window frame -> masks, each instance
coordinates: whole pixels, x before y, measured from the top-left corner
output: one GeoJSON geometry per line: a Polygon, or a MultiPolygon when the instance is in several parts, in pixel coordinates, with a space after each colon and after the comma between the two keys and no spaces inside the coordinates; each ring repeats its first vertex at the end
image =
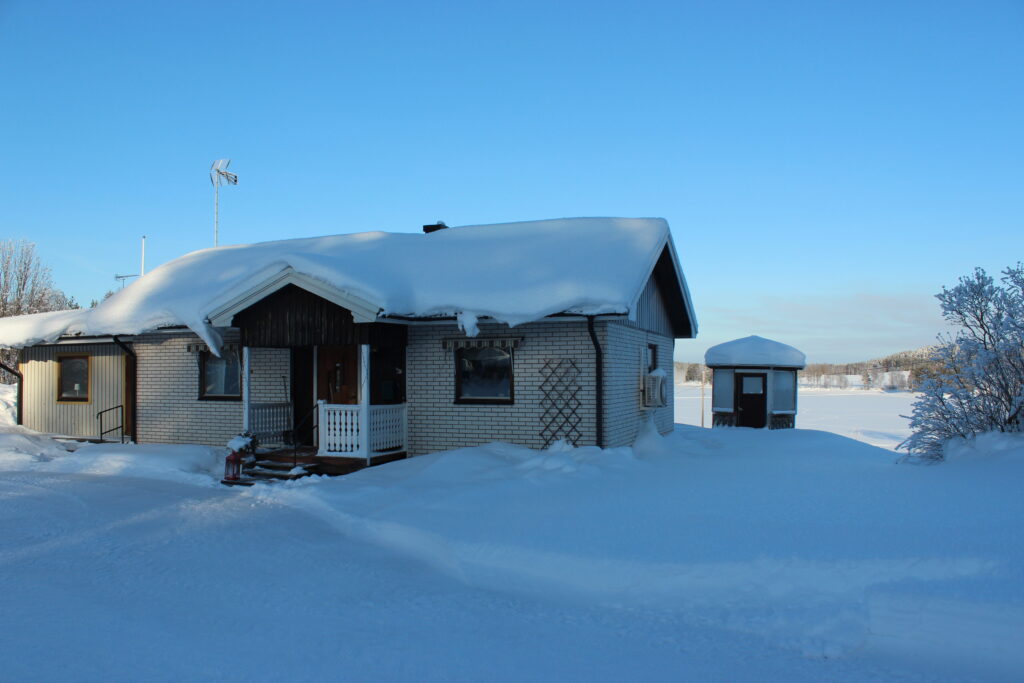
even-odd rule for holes
{"type": "Polygon", "coordinates": [[[512,405],[515,401],[515,362],[514,347],[510,346],[496,345],[490,348],[497,348],[509,355],[509,398],[467,398],[461,397],[462,385],[462,376],[460,365],[462,354],[469,349],[478,349],[489,348],[485,346],[470,346],[455,348],[453,352],[454,359],[455,391],[454,404],[463,405],[512,405]]]}
{"type": "Polygon", "coordinates": [[[231,394],[205,394],[206,378],[206,365],[209,357],[213,355],[209,350],[199,351],[198,394],[198,400],[203,401],[227,401],[234,402],[241,401],[243,396],[243,371],[241,359],[236,352],[235,355],[237,359],[239,380],[238,384],[239,390],[237,395],[231,394]]]}
{"type": "Polygon", "coordinates": [[[68,354],[60,354],[56,357],[58,368],[56,382],[56,403],[86,404],[91,403],[91,392],[92,370],[91,355],[86,353],[70,353],[68,354]],[[64,369],[64,361],[73,359],[86,359],[86,386],[85,390],[86,394],[84,397],[62,397],[62,389],[64,369]]]}
{"type": "Polygon", "coordinates": [[[659,368],[658,361],[658,348],[657,344],[651,343],[647,343],[647,372],[648,374],[652,373],[659,368]]]}

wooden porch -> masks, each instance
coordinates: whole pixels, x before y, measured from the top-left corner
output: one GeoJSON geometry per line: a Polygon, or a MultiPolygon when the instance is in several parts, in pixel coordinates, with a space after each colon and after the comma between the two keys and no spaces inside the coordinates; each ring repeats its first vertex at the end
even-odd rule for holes
{"type": "Polygon", "coordinates": [[[342,476],[370,467],[388,463],[406,458],[407,454],[403,451],[375,455],[366,460],[343,457],[319,456],[313,448],[288,448],[258,451],[253,458],[242,467],[242,478],[237,480],[221,480],[226,485],[251,486],[260,481],[293,480],[315,475],[342,476]]]}
{"type": "Polygon", "coordinates": [[[318,457],[368,460],[379,456],[405,451],[407,442],[407,408],[405,403],[374,405],[361,401],[355,404],[332,404],[320,399],[310,415],[311,421],[306,425],[294,425],[294,404],[284,402],[247,404],[243,413],[247,417],[244,429],[262,443],[287,443],[305,451],[312,449],[318,457]],[[312,437],[311,442],[305,445],[303,437],[308,434],[312,437]]]}
{"type": "Polygon", "coordinates": [[[286,281],[280,288],[256,291],[217,314],[220,322],[238,328],[241,350],[242,429],[263,444],[288,447],[260,454],[258,470],[268,478],[292,478],[309,474],[343,474],[404,457],[407,450],[407,411],[404,380],[407,333],[405,325],[375,322],[376,311],[364,310],[351,300],[326,299],[312,281],[301,286],[286,281]],[[288,352],[288,375],[281,375],[287,390],[266,392],[266,373],[254,365],[254,349],[282,349],[288,352]],[[264,387],[253,398],[254,371],[264,378],[264,387]]]}

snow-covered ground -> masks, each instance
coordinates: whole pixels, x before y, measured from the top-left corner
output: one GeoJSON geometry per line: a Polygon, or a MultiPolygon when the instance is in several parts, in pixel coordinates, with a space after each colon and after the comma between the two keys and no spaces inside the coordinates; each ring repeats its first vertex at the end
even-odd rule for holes
{"type": "MultiPolygon", "coordinates": [[[[82,446],[75,451],[9,426],[0,436],[0,678],[8,680],[174,680],[203,678],[261,680],[1018,680],[1024,668],[1024,547],[1019,528],[1023,513],[1024,441],[988,439],[939,466],[900,465],[894,452],[824,431],[705,430],[681,424],[668,439],[648,434],[635,449],[555,448],[545,453],[499,444],[420,457],[337,478],[229,490],[215,482],[221,456],[214,448],[82,446]]],[[[891,426],[863,424],[863,430],[886,432],[891,426]]]]}
{"type": "MultiPolygon", "coordinates": [[[[798,428],[829,431],[884,448],[893,449],[910,435],[908,420],[900,416],[910,414],[915,395],[909,392],[887,392],[879,390],[843,389],[821,389],[800,387],[798,391],[798,411],[796,422],[798,428]]],[[[688,383],[675,385],[675,414],[677,423],[701,425],[701,389],[699,384],[688,383]]],[[[705,386],[704,411],[704,425],[711,426],[711,385],[705,386]]]]}

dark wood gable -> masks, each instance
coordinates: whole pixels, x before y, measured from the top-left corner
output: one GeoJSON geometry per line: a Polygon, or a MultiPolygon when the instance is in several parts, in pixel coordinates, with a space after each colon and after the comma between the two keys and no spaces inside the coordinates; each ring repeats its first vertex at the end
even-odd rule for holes
{"type": "Polygon", "coordinates": [[[690,338],[694,336],[692,322],[689,315],[682,284],[679,280],[669,247],[665,246],[656,264],[652,275],[659,289],[671,322],[675,338],[690,338]]]}
{"type": "Polygon", "coordinates": [[[404,325],[385,323],[355,323],[350,311],[297,286],[289,284],[236,314],[232,324],[239,329],[242,344],[246,346],[286,348],[319,345],[368,344],[379,346],[406,346],[407,330],[404,325]]]}

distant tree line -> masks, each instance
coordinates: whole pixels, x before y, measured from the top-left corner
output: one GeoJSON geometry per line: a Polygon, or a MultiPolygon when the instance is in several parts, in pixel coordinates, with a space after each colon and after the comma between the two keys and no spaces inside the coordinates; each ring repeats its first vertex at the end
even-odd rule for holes
{"type": "Polygon", "coordinates": [[[899,352],[879,358],[858,362],[841,364],[811,363],[801,372],[801,381],[805,384],[817,386],[837,386],[844,388],[850,384],[849,378],[858,378],[857,384],[865,388],[879,388],[893,390],[917,390],[924,380],[935,375],[940,366],[933,358],[933,347],[928,347],[899,352]]]}

